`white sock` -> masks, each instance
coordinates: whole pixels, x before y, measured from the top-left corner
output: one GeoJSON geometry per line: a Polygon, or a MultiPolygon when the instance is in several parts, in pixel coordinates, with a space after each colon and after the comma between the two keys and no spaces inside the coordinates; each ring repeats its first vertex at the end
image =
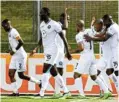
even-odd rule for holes
{"type": "Polygon", "coordinates": [[[75,85],[80,94],[81,95],[85,96],[83,88],[82,80],[81,76],[80,78],[76,78],[75,81],[75,85]]]}
{"type": "Polygon", "coordinates": [[[64,93],[68,93],[69,92],[64,82],[62,77],[60,76],[62,75],[57,74],[59,75],[55,76],[55,79],[59,86],[59,87],[63,88],[64,93]]]}
{"type": "Polygon", "coordinates": [[[17,82],[12,82],[14,83],[11,83],[13,89],[12,89],[14,93],[18,93],[17,82]]]}
{"type": "Polygon", "coordinates": [[[110,75],[109,74],[109,78],[114,82],[117,92],[118,92],[118,82],[117,78],[114,73],[110,75]]]}
{"type": "Polygon", "coordinates": [[[40,84],[40,81],[34,78],[35,77],[30,77],[30,81],[36,83],[36,84],[40,84]]]}
{"type": "Polygon", "coordinates": [[[59,85],[56,81],[55,79],[55,93],[58,94],[60,93],[60,86],[59,85]]]}
{"type": "MultiPolygon", "coordinates": [[[[101,80],[102,80],[106,87],[111,91],[112,91],[108,86],[105,80],[101,74],[98,76],[101,80]]],[[[100,86],[100,90],[104,90],[101,88],[100,86]]]]}
{"type": "Polygon", "coordinates": [[[110,91],[108,89],[103,82],[98,76],[97,79],[94,81],[103,89],[104,93],[108,93],[110,91]]]}
{"type": "Polygon", "coordinates": [[[42,78],[42,84],[41,82],[42,86],[41,84],[42,87],[39,93],[41,95],[39,96],[44,96],[44,93],[48,85],[50,76],[49,73],[43,73],[42,78]]]}

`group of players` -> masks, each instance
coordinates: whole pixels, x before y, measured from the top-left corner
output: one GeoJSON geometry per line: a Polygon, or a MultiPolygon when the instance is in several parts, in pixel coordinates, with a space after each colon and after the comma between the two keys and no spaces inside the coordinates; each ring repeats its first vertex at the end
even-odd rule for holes
{"type": "Polygon", "coordinates": [[[15,74],[17,70],[19,78],[33,82],[39,85],[40,89],[40,92],[36,95],[34,95],[38,98],[43,98],[44,96],[45,91],[49,83],[49,79],[51,75],[55,78],[55,92],[53,96],[54,98],[58,98],[65,99],[71,97],[71,95],[63,80],[63,67],[64,57],[66,56],[68,60],[72,60],[71,52],[72,53],[76,53],[80,52],[80,58],[75,68],[74,73],[75,85],[77,89],[79,92],[79,94],[77,98],[86,98],[85,94],[84,93],[81,75],[84,74],[89,74],[92,80],[96,82],[99,86],[101,91],[101,98],[106,99],[111,96],[111,91],[112,91],[108,86],[103,77],[101,74],[102,70],[106,69],[106,74],[111,78],[114,83],[117,90],[117,94],[119,92],[118,83],[118,53],[119,31],[119,27],[113,20],[111,16],[107,14],[102,17],[101,19],[97,19],[93,18],[91,23],[91,27],[89,29],[85,29],[85,25],[83,20],[78,21],[76,25],[77,34],[75,38],[78,46],[77,49],[73,50],[69,49],[68,43],[66,39],[66,33],[68,26],[69,15],[67,15],[67,9],[66,7],[65,12],[60,15],[60,20],[57,22],[51,19],[50,16],[50,12],[49,8],[45,7],[43,7],[40,12],[40,16],[41,22],[39,29],[40,29],[40,36],[39,40],[38,45],[30,54],[30,56],[37,52],[38,48],[42,46],[43,45],[45,61],[44,62],[43,68],[43,72],[41,80],[38,80],[32,77],[25,75],[24,72],[26,71],[26,67],[27,55],[23,47],[23,42],[17,30],[11,26],[11,22],[7,19],[2,20],[2,26],[7,33],[8,31],[8,36],[10,47],[10,55],[12,55],[11,61],[9,67],[9,75],[12,87],[13,94],[9,95],[12,96],[19,96],[19,94],[17,84],[15,78],[15,74]],[[96,41],[101,42],[102,53],[102,57],[100,58],[98,62],[95,62],[94,50],[93,45],[93,41],[96,41]],[[61,94],[61,89],[63,89],[64,94],[61,94]]]}

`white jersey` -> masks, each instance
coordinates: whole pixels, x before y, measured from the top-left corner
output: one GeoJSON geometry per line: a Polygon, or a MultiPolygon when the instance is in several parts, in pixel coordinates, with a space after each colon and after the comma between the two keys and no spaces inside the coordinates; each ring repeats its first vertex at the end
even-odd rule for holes
{"type": "Polygon", "coordinates": [[[76,36],[76,42],[78,43],[82,43],[84,45],[84,49],[81,53],[81,54],[84,53],[90,53],[90,52],[94,53],[93,46],[93,41],[89,42],[88,42],[84,39],[84,35],[87,34],[91,36],[92,36],[93,33],[91,29],[86,29],[85,31],[79,32],[76,36]]]}
{"type": "MultiPolygon", "coordinates": [[[[64,53],[64,45],[63,41],[59,35],[56,36],[56,41],[58,48],[59,51],[63,53],[64,53]]],[[[66,33],[66,30],[62,30],[62,31],[65,37],[66,33]]],[[[62,24],[59,22],[58,22],[60,25],[62,28],[62,24]]]]}
{"type": "Polygon", "coordinates": [[[117,55],[118,51],[118,47],[117,49],[118,45],[119,37],[119,26],[115,23],[113,24],[107,29],[107,33],[111,35],[111,36],[108,40],[103,42],[102,45],[102,50],[104,59],[105,58],[111,57],[114,58],[115,61],[117,61],[117,59],[118,53],[117,55]]]}
{"type": "MultiPolygon", "coordinates": [[[[20,36],[20,34],[18,32],[15,28],[11,28],[11,29],[8,33],[9,44],[10,44],[11,49],[16,49],[17,46],[19,42],[16,40],[16,37],[20,36]]],[[[26,56],[26,53],[23,47],[21,46],[16,52],[13,56],[20,57],[20,58],[26,56]]]]}
{"type": "Polygon", "coordinates": [[[40,26],[40,30],[42,35],[42,39],[44,51],[45,54],[50,53],[57,53],[58,49],[56,42],[56,37],[58,33],[62,31],[62,29],[60,25],[55,21],[50,19],[51,20],[47,23],[43,22],[45,21],[41,22],[40,26]]]}

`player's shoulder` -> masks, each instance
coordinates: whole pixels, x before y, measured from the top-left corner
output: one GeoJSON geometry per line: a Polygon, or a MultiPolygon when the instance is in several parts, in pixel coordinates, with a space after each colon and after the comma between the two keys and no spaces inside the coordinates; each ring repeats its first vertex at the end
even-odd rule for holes
{"type": "Polygon", "coordinates": [[[83,32],[80,32],[76,34],[75,38],[77,39],[78,38],[82,38],[83,36],[83,32]]]}
{"type": "Polygon", "coordinates": [[[112,33],[118,32],[119,31],[119,27],[118,24],[114,23],[107,29],[107,32],[112,33]]]}
{"type": "Polygon", "coordinates": [[[113,23],[108,29],[108,30],[112,30],[113,28],[113,30],[119,28],[119,25],[115,23],[113,23]]]}
{"type": "Polygon", "coordinates": [[[44,24],[44,21],[41,21],[40,26],[41,28],[44,24]]]}
{"type": "Polygon", "coordinates": [[[59,20],[58,23],[58,25],[59,23],[61,27],[62,25],[62,24],[59,20]]]}
{"type": "Polygon", "coordinates": [[[95,35],[97,33],[94,31],[92,30],[94,29],[88,28],[84,30],[84,34],[87,34],[91,36],[95,35]]]}
{"type": "Polygon", "coordinates": [[[53,20],[51,20],[51,24],[55,26],[61,26],[57,21],[53,20]]]}
{"type": "Polygon", "coordinates": [[[11,34],[18,33],[17,29],[13,28],[11,30],[11,34]]]}
{"type": "Polygon", "coordinates": [[[88,33],[92,31],[92,29],[90,28],[88,28],[84,30],[84,33],[88,33]]]}

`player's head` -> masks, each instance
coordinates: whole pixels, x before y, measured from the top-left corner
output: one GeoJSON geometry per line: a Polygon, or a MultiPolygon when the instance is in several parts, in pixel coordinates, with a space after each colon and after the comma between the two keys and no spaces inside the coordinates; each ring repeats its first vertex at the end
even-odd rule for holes
{"type": "Polygon", "coordinates": [[[109,26],[113,23],[112,16],[107,14],[102,17],[104,25],[105,26],[107,27],[105,28],[111,27],[109,26]]]}
{"type": "Polygon", "coordinates": [[[78,21],[78,22],[76,26],[76,31],[79,32],[84,29],[84,22],[85,21],[82,20],[78,21]]]}
{"type": "Polygon", "coordinates": [[[10,21],[8,19],[4,19],[2,22],[2,26],[6,32],[9,32],[10,30],[10,21]]]}
{"type": "Polygon", "coordinates": [[[40,16],[41,20],[45,20],[49,18],[50,16],[50,12],[49,8],[45,7],[43,7],[40,12],[40,16]]]}
{"type": "Polygon", "coordinates": [[[103,20],[101,19],[99,19],[95,21],[94,26],[95,30],[98,32],[100,32],[102,30],[103,26],[103,20]]]}
{"type": "MultiPolygon", "coordinates": [[[[64,23],[65,17],[66,16],[65,13],[61,13],[60,16],[60,22],[63,23],[64,23]]],[[[67,17],[68,22],[70,22],[70,16],[68,14],[67,17]]]]}

